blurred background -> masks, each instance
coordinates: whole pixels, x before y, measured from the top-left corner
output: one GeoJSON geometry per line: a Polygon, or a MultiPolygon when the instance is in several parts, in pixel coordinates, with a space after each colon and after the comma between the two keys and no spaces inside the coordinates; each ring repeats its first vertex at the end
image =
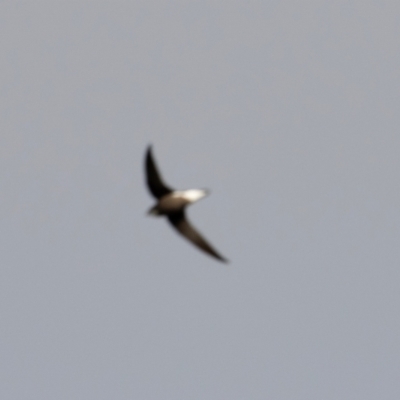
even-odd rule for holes
{"type": "Polygon", "coordinates": [[[2,2],[0,6],[0,220],[0,398],[9,400],[172,399],[392,400],[400,397],[399,245],[400,235],[399,145],[400,73],[400,4],[389,1],[261,1],[2,2]],[[211,195],[188,210],[190,220],[231,263],[224,266],[180,238],[164,221],[144,215],[153,202],[144,184],[143,157],[150,142],[166,182],[176,188],[210,188],[211,195]]]}

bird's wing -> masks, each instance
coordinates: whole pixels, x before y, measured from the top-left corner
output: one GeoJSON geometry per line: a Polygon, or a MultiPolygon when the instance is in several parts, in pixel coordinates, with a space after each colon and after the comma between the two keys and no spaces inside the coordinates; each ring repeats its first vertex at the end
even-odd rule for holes
{"type": "Polygon", "coordinates": [[[152,150],[150,145],[147,150],[145,162],[146,178],[148,187],[150,191],[157,199],[163,196],[172,192],[173,190],[166,185],[164,183],[158,170],[152,155],[152,150]]]}
{"type": "Polygon", "coordinates": [[[228,260],[223,257],[199,234],[189,223],[186,218],[183,209],[182,211],[167,215],[170,222],[177,230],[181,234],[194,244],[207,253],[212,256],[223,262],[228,262],[228,260]]]}

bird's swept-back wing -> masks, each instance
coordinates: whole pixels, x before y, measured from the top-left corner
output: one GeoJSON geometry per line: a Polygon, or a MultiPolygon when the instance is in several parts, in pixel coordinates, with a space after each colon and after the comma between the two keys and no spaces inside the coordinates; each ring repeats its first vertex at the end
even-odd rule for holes
{"type": "Polygon", "coordinates": [[[152,155],[151,146],[149,146],[147,150],[145,162],[145,166],[147,183],[149,189],[153,196],[157,198],[161,198],[163,196],[172,192],[173,190],[163,183],[161,176],[158,170],[152,155]]]}
{"type": "Polygon", "coordinates": [[[182,211],[167,215],[170,222],[177,230],[181,234],[194,244],[207,253],[212,256],[223,262],[229,262],[219,254],[189,223],[186,218],[183,209],[182,211]]]}

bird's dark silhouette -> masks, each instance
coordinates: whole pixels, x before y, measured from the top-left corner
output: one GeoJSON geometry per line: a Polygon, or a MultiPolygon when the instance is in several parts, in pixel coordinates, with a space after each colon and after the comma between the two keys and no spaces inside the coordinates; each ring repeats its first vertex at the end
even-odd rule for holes
{"type": "Polygon", "coordinates": [[[156,198],[157,202],[149,211],[149,214],[159,216],[166,216],[173,227],[188,240],[206,253],[222,262],[228,262],[228,260],[219,254],[188,221],[185,214],[185,210],[187,206],[199,200],[208,194],[208,190],[196,189],[192,189],[183,191],[175,190],[165,184],[157,167],[152,152],[152,147],[148,146],[145,158],[145,164],[146,180],[149,191],[156,198]]]}

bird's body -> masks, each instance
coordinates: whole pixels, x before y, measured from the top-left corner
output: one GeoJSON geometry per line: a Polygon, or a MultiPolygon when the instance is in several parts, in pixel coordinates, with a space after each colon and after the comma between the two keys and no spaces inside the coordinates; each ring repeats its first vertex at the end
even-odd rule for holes
{"type": "Polygon", "coordinates": [[[208,190],[198,189],[191,189],[182,191],[178,190],[174,190],[165,185],[157,168],[151,152],[151,146],[149,146],[147,151],[145,163],[146,177],[148,188],[152,195],[157,199],[157,203],[149,210],[149,214],[157,216],[166,216],[174,228],[187,239],[204,251],[210,255],[223,262],[228,261],[218,253],[188,222],[185,215],[185,208],[189,205],[199,200],[208,194],[208,190]]]}
{"type": "Polygon", "coordinates": [[[149,213],[155,215],[167,215],[171,213],[181,211],[187,206],[199,200],[207,195],[207,191],[203,190],[192,189],[185,191],[174,191],[161,197],[158,201],[156,205],[150,209],[149,213]]]}

